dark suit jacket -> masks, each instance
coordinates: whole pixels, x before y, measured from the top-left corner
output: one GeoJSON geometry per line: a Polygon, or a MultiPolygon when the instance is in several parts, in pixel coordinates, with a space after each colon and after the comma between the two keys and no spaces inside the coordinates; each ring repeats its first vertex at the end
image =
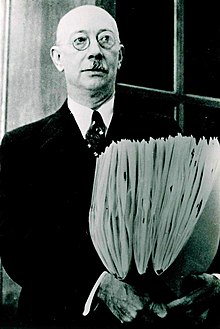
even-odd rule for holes
{"type": "MultiPolygon", "coordinates": [[[[19,304],[19,314],[21,318],[36,322],[46,322],[67,323],[70,319],[78,323],[85,320],[82,316],[84,304],[92,287],[104,268],[92,245],[88,229],[88,216],[95,164],[95,159],[88,148],[72,115],[65,104],[55,113],[39,121],[24,126],[7,133],[4,137],[1,145],[0,204],[0,248],[3,265],[10,276],[22,286],[19,304]]],[[[112,140],[129,139],[146,139],[150,136],[157,138],[162,136],[175,135],[178,130],[176,122],[168,117],[149,112],[147,106],[132,96],[123,95],[116,91],[114,114],[106,139],[108,145],[112,140]]]]}

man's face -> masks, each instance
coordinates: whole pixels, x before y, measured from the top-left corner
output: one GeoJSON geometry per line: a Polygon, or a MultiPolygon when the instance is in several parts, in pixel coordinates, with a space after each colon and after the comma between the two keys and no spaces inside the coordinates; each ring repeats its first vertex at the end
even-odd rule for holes
{"type": "Polygon", "coordinates": [[[68,89],[74,88],[76,90],[99,90],[106,87],[111,89],[114,88],[118,67],[120,67],[122,58],[122,50],[120,45],[116,26],[113,20],[108,14],[103,11],[97,10],[95,8],[91,11],[83,9],[81,13],[80,9],[76,14],[73,10],[72,15],[62,22],[58,36],[58,45],[60,53],[60,62],[65,73],[66,80],[68,89]]]}

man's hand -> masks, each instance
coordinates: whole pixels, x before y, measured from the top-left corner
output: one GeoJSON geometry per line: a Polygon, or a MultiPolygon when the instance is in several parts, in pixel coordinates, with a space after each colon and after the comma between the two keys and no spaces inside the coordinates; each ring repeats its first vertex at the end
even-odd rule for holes
{"type": "Polygon", "coordinates": [[[155,316],[164,317],[167,313],[165,308],[163,305],[155,304],[151,302],[149,297],[145,292],[140,296],[134,287],[124,282],[117,279],[111,274],[107,274],[100,285],[97,296],[103,301],[114,315],[122,322],[130,322],[138,317],[142,317],[146,321],[146,317],[155,316]]]}
{"type": "Polygon", "coordinates": [[[197,323],[202,322],[206,319],[210,306],[214,303],[215,299],[220,296],[220,280],[213,275],[208,274],[204,273],[199,275],[193,275],[189,276],[188,281],[191,285],[195,284],[197,288],[191,291],[189,294],[182,297],[171,302],[167,306],[168,314],[172,315],[178,315],[189,320],[190,319],[193,323],[197,323]]]}

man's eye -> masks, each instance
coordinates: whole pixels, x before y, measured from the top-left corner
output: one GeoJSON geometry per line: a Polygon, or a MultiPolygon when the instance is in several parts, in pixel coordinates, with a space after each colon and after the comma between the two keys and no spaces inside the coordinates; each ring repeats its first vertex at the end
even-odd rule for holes
{"type": "Polygon", "coordinates": [[[74,40],[74,44],[79,44],[77,45],[85,43],[87,39],[84,37],[78,37],[78,38],[74,40]]]}
{"type": "Polygon", "coordinates": [[[105,44],[103,43],[109,44],[107,43],[111,42],[112,39],[111,38],[109,35],[104,35],[106,36],[101,37],[99,40],[100,43],[105,44]]]}
{"type": "Polygon", "coordinates": [[[102,42],[108,42],[110,38],[110,37],[111,36],[108,35],[104,36],[101,38],[102,42]]]}
{"type": "Polygon", "coordinates": [[[88,37],[84,36],[80,36],[76,38],[73,41],[73,46],[78,50],[83,50],[87,48],[89,44],[89,40],[88,37]]]}
{"type": "Polygon", "coordinates": [[[115,44],[115,39],[113,35],[114,34],[103,32],[105,33],[100,33],[98,37],[98,41],[100,45],[104,48],[109,49],[115,44]]]}

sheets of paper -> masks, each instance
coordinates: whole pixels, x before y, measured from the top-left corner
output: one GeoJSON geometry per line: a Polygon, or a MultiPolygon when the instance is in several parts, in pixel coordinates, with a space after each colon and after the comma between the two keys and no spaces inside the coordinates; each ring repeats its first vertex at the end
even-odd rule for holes
{"type": "Polygon", "coordinates": [[[137,270],[140,274],[146,273],[149,261],[151,259],[156,274],[160,275],[172,264],[190,237],[210,195],[216,176],[220,171],[220,146],[218,140],[214,138],[207,140],[203,137],[198,141],[191,136],[186,137],[179,134],[178,136],[161,139],[151,139],[147,141],[140,141],[122,140],[118,143],[113,142],[97,160],[89,219],[91,237],[95,247],[102,261],[108,270],[119,278],[124,279],[127,275],[130,268],[132,257],[134,257],[137,270]]]}

